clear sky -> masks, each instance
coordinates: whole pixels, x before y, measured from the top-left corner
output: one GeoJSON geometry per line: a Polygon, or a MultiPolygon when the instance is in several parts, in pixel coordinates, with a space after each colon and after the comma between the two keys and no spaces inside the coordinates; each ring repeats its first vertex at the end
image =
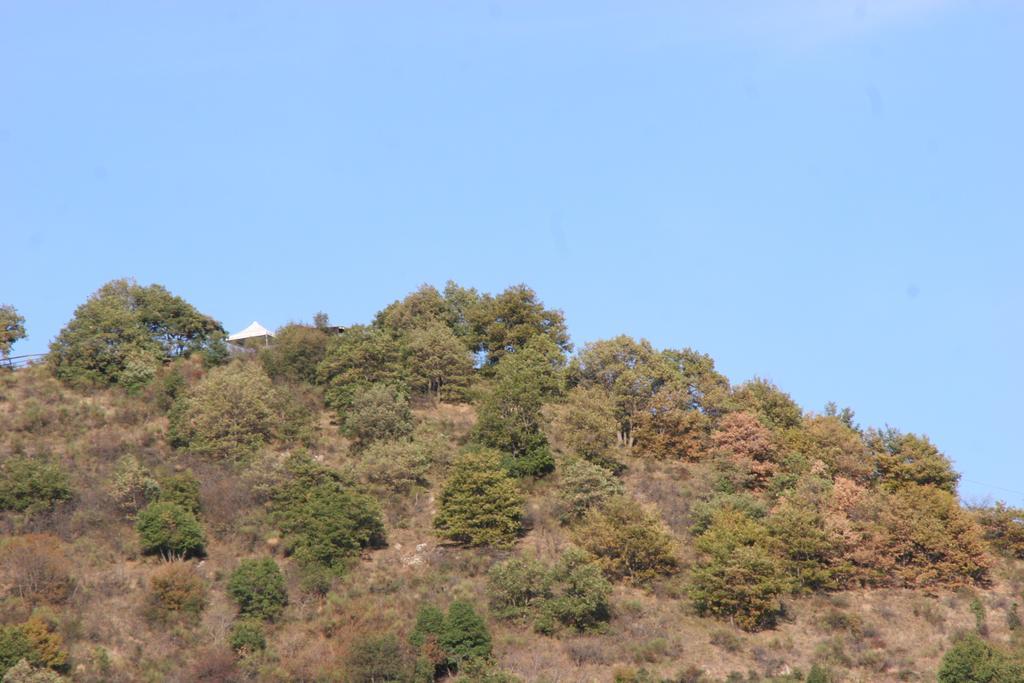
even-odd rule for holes
{"type": "Polygon", "coordinates": [[[41,352],[81,301],[105,281],[122,275],[163,284],[236,331],[255,319],[272,328],[325,309],[337,323],[368,321],[376,310],[425,282],[442,286],[448,278],[490,292],[525,281],[550,305],[564,309],[576,344],[625,332],[670,347],[691,346],[711,354],[732,381],[767,376],[813,411],[829,400],[853,407],[863,426],[886,424],[930,435],[964,474],[960,492],[969,500],[989,496],[1024,505],[1021,431],[1024,174],[1024,2],[939,0],[630,2],[141,2],[67,3],[6,0],[0,7],[0,299],[21,309],[31,336],[15,349],[41,352]]]}

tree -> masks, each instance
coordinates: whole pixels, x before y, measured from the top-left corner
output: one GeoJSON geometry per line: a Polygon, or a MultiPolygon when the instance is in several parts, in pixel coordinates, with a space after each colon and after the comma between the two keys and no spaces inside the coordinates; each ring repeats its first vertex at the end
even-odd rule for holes
{"type": "Polygon", "coordinates": [[[277,440],[294,443],[311,440],[314,428],[313,415],[308,408],[295,400],[291,394],[277,390],[260,366],[250,362],[237,361],[226,366],[212,369],[203,379],[177,400],[169,415],[169,440],[174,446],[186,449],[193,453],[222,459],[237,460],[251,455],[264,445],[277,440]]]}
{"type": "Polygon", "coordinates": [[[288,602],[283,575],[273,558],[268,557],[256,559],[244,559],[232,573],[228,582],[228,592],[238,605],[240,616],[273,621],[279,618],[288,602]]]}
{"type": "Polygon", "coordinates": [[[324,359],[317,368],[317,380],[326,387],[325,397],[328,405],[340,412],[347,407],[357,389],[376,383],[390,384],[402,389],[406,386],[405,370],[401,356],[402,350],[397,338],[387,331],[370,327],[355,325],[345,330],[345,332],[330,339],[324,359]]]}
{"type": "Polygon", "coordinates": [[[542,427],[542,408],[544,399],[561,391],[561,377],[558,368],[553,366],[551,358],[533,343],[507,358],[497,368],[493,387],[480,404],[473,439],[482,445],[500,450],[509,456],[510,470],[517,475],[541,475],[553,469],[553,463],[542,427]]]}
{"type": "Polygon", "coordinates": [[[59,633],[55,632],[54,625],[38,616],[33,616],[21,624],[0,626],[0,676],[6,678],[6,674],[22,660],[26,660],[33,667],[48,668],[61,673],[68,669],[68,654],[63,648],[63,640],[59,633]]]}
{"type": "Polygon", "coordinates": [[[198,311],[184,300],[171,294],[160,285],[140,286],[134,280],[123,279],[108,282],[76,309],[74,317],[61,331],[50,347],[48,361],[59,379],[71,385],[101,385],[120,384],[128,388],[135,388],[149,381],[163,362],[178,356],[186,356],[198,351],[214,351],[223,344],[224,331],[220,323],[198,311]]]}
{"type": "Polygon", "coordinates": [[[256,619],[240,619],[233,624],[229,636],[229,644],[234,651],[241,655],[251,654],[266,649],[266,637],[263,623],[256,619]]]}
{"type": "Polygon", "coordinates": [[[59,502],[71,500],[71,491],[67,475],[57,466],[30,457],[13,457],[0,464],[0,511],[6,510],[31,513],[51,509],[59,502]]]}
{"type": "Polygon", "coordinates": [[[345,680],[351,683],[379,683],[407,681],[406,667],[404,663],[405,655],[396,637],[392,633],[358,639],[353,645],[345,662],[345,680]]]}
{"type": "Polygon", "coordinates": [[[666,385],[653,395],[645,409],[636,415],[632,431],[636,445],[643,453],[656,458],[697,459],[702,453],[708,433],[710,420],[704,413],[692,408],[688,395],[672,385],[666,385]]]}
{"type": "Polygon", "coordinates": [[[466,312],[470,319],[476,351],[485,355],[485,365],[495,366],[507,355],[523,348],[535,337],[545,337],[562,351],[567,352],[572,350],[563,313],[557,310],[546,309],[538,299],[535,292],[523,283],[509,288],[496,297],[485,295],[466,312]]]}
{"type": "Polygon", "coordinates": [[[460,544],[474,546],[489,545],[501,547],[511,545],[520,534],[523,500],[515,481],[502,466],[500,454],[492,450],[480,449],[465,452],[453,464],[452,473],[441,492],[439,510],[433,525],[441,537],[460,544]]]}
{"type": "Polygon", "coordinates": [[[696,545],[702,556],[691,575],[689,592],[699,613],[730,619],[739,627],[749,631],[772,627],[781,611],[780,596],[786,589],[785,579],[777,560],[769,550],[767,529],[737,510],[723,510],[716,514],[707,530],[697,538],[696,545]]]}
{"type": "Polygon", "coordinates": [[[569,458],[559,468],[559,478],[558,497],[566,506],[565,520],[580,519],[589,509],[599,506],[614,496],[621,495],[624,490],[622,483],[608,470],[596,464],[577,458],[569,458]]]}
{"type": "Polygon", "coordinates": [[[365,548],[379,547],[385,543],[385,532],[377,501],[360,492],[339,473],[315,462],[306,454],[293,454],[287,462],[283,480],[276,485],[272,493],[271,514],[285,535],[285,547],[308,572],[322,569],[334,575],[343,574],[351,557],[365,548]]]}
{"type": "Polygon", "coordinates": [[[450,606],[437,642],[446,654],[449,669],[455,671],[466,662],[474,660],[489,659],[492,651],[491,637],[485,622],[476,612],[472,604],[466,601],[456,600],[450,606]]]}
{"type": "Polygon", "coordinates": [[[71,562],[62,549],[60,539],[44,534],[28,534],[21,536],[12,536],[0,546],[0,578],[12,593],[32,604],[43,603],[59,604],[67,600],[75,586],[75,580],[69,572],[71,562]]]}
{"type": "Polygon", "coordinates": [[[492,612],[501,619],[515,619],[528,616],[551,596],[553,578],[549,569],[541,562],[532,558],[513,558],[506,561],[493,565],[488,573],[488,592],[492,612]]]}
{"type": "Polygon", "coordinates": [[[53,670],[42,667],[32,666],[27,659],[22,658],[16,665],[8,669],[2,678],[2,683],[61,683],[68,680],[53,670]]]}
{"type": "Polygon", "coordinates": [[[148,554],[159,554],[166,558],[178,558],[182,559],[203,554],[206,541],[200,524],[189,510],[173,503],[157,502],[150,504],[139,513],[136,524],[143,553],[148,554]]]}
{"type": "Polygon", "coordinates": [[[974,514],[983,532],[984,538],[991,546],[1004,555],[1018,559],[1024,559],[1024,510],[1007,506],[1004,502],[997,501],[992,507],[981,507],[973,509],[974,514]]]}
{"type": "Polygon", "coordinates": [[[741,478],[743,487],[755,489],[763,488],[779,468],[776,462],[777,451],[771,431],[767,428],[751,413],[742,411],[727,414],[720,419],[718,427],[711,435],[712,454],[718,457],[729,459],[741,478]]]}
{"type": "Polygon", "coordinates": [[[422,425],[415,430],[412,440],[380,441],[374,442],[358,454],[356,470],[362,480],[374,487],[391,493],[406,494],[415,487],[428,485],[427,473],[433,464],[444,461],[449,447],[443,436],[422,425]]]}
{"type": "Polygon", "coordinates": [[[700,353],[690,348],[680,350],[668,349],[662,351],[662,356],[678,373],[677,383],[683,387],[689,399],[689,407],[712,417],[719,417],[731,408],[730,387],[728,379],[716,370],[714,361],[709,355],[700,353]]]}
{"type": "Polygon", "coordinates": [[[132,514],[159,496],[160,492],[159,484],[149,471],[142,466],[136,457],[129,455],[124,457],[118,462],[110,484],[110,493],[118,507],[126,513],[132,514]]]}
{"type": "Polygon", "coordinates": [[[937,679],[939,683],[999,683],[1021,680],[1024,676],[1024,668],[1005,654],[988,643],[976,634],[967,634],[959,639],[944,655],[938,672],[937,679]]]}
{"type": "Polygon", "coordinates": [[[207,603],[207,588],[205,582],[199,577],[188,563],[180,562],[172,562],[161,566],[150,576],[147,600],[147,614],[152,620],[168,622],[177,618],[196,622],[207,603]]]}
{"type": "Polygon", "coordinates": [[[575,540],[582,547],[594,555],[606,574],[614,578],[623,578],[632,584],[639,585],[647,583],[659,575],[672,573],[678,566],[676,543],[660,518],[653,512],[646,509],[634,500],[621,496],[610,499],[601,508],[590,508],[575,530],[575,540]]]}
{"type": "Polygon", "coordinates": [[[569,452],[589,460],[601,463],[608,461],[607,455],[617,442],[618,424],[615,415],[615,406],[606,390],[599,386],[576,386],[569,391],[565,403],[557,407],[554,421],[556,428],[569,452]]]}
{"type": "Polygon", "coordinates": [[[374,384],[356,391],[348,408],[345,412],[342,428],[345,434],[353,439],[357,448],[362,448],[376,441],[399,439],[408,436],[413,430],[412,416],[407,396],[393,386],[382,384],[374,384]]]}
{"type": "Polygon", "coordinates": [[[618,433],[619,443],[631,448],[635,438],[633,431],[637,416],[647,409],[653,396],[667,383],[674,378],[674,371],[670,364],[645,340],[638,341],[623,335],[615,338],[586,344],[570,364],[568,378],[570,386],[599,386],[609,393],[615,403],[615,416],[619,424],[618,433]]]}
{"type": "Polygon", "coordinates": [[[590,554],[578,548],[570,547],[563,553],[561,558],[550,574],[551,596],[540,605],[540,614],[534,628],[543,633],[553,633],[557,625],[565,626],[579,632],[598,630],[611,618],[611,609],[609,601],[613,587],[604,577],[601,568],[590,554]]]}
{"type": "Polygon", "coordinates": [[[770,381],[759,378],[755,378],[742,384],[734,391],[733,398],[740,408],[756,413],[767,427],[779,429],[798,426],[802,418],[802,412],[800,408],[791,398],[788,394],[782,391],[770,381]]]}
{"type": "Polygon", "coordinates": [[[267,374],[274,380],[314,383],[317,378],[317,368],[325,357],[328,343],[330,338],[325,331],[316,327],[293,323],[278,329],[274,337],[274,344],[260,351],[260,359],[267,374]]]}
{"type": "Polygon", "coordinates": [[[438,400],[461,398],[472,377],[474,361],[472,354],[447,325],[435,321],[412,329],[407,333],[405,346],[406,360],[409,370],[409,383],[414,390],[438,400]]]}
{"type": "Polygon", "coordinates": [[[952,493],[956,493],[956,488],[960,475],[953,470],[950,461],[925,437],[919,437],[913,434],[903,434],[891,427],[881,431],[873,430],[868,433],[868,443],[875,454],[877,475],[884,485],[891,489],[899,488],[908,484],[931,485],[952,493]]]}
{"type": "Polygon", "coordinates": [[[180,472],[174,473],[163,478],[160,487],[159,500],[176,504],[198,516],[201,510],[200,497],[200,482],[191,470],[187,469],[180,472]]]}
{"type": "Polygon", "coordinates": [[[25,320],[12,305],[4,304],[0,306],[0,357],[5,358],[9,357],[13,344],[26,337],[26,331],[24,325],[25,320]]]}

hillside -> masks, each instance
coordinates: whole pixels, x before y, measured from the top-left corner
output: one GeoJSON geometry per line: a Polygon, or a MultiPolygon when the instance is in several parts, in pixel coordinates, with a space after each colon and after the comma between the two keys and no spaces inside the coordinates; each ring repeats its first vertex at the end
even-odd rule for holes
{"type": "Polygon", "coordinates": [[[853,411],[832,405],[810,412],[764,379],[734,383],[716,371],[711,357],[690,349],[662,350],[627,336],[574,347],[563,316],[522,285],[493,296],[450,284],[442,293],[427,286],[384,308],[374,320],[337,332],[326,318],[281,328],[268,349],[228,349],[220,324],[162,288],[121,279],[91,295],[56,339],[44,363],[0,374],[0,667],[6,681],[420,681],[445,678],[487,681],[1024,681],[1019,606],[1024,585],[1022,513],[1009,508],[965,509],[956,498],[957,473],[928,437],[857,425],[853,411]]]}

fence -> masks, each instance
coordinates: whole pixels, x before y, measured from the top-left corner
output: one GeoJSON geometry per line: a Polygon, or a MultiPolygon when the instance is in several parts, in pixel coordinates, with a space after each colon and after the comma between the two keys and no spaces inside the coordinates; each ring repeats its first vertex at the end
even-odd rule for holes
{"type": "Polygon", "coordinates": [[[19,369],[27,366],[44,358],[47,354],[26,354],[24,355],[5,357],[0,356],[0,368],[19,369]]]}

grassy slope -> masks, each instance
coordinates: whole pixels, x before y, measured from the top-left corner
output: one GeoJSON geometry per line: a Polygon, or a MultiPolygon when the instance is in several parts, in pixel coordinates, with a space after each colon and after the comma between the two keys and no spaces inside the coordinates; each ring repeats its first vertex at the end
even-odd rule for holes
{"type": "MultiPolygon", "coordinates": [[[[250,490],[232,469],[196,462],[167,448],[164,441],[165,419],[145,403],[110,391],[87,395],[63,389],[39,368],[0,376],[0,459],[14,453],[54,456],[71,475],[76,499],[50,516],[0,516],[2,533],[54,533],[65,543],[79,587],[68,604],[56,608],[80,680],[101,680],[95,649],[105,647],[114,665],[110,680],[220,680],[229,677],[233,659],[224,645],[235,611],[225,595],[226,577],[240,557],[277,551],[250,490]],[[211,585],[210,604],[195,628],[167,628],[149,624],[142,615],[147,579],[159,561],[139,556],[132,521],[112,505],[105,489],[118,458],[131,453],[153,471],[191,466],[203,483],[204,522],[211,538],[208,557],[195,565],[211,585]]],[[[987,623],[993,640],[1009,640],[1005,614],[1024,586],[1024,574],[1018,566],[998,562],[992,587],[982,592],[857,591],[788,600],[788,617],[777,629],[753,635],[693,614],[684,591],[685,565],[694,559],[688,533],[688,507],[705,475],[700,466],[632,460],[624,479],[630,495],[656,506],[682,542],[684,571],[646,591],[617,586],[614,598],[615,615],[606,634],[551,639],[533,633],[529,627],[489,620],[500,665],[526,680],[609,681],[619,672],[642,667],[667,677],[693,665],[720,679],[733,672],[773,675],[825,661],[849,681],[931,680],[954,632],[976,627],[970,603],[978,595],[987,610],[987,623]]],[[[486,569],[510,553],[458,549],[439,545],[430,528],[440,475],[429,491],[384,501],[390,546],[365,555],[326,600],[303,598],[288,559],[278,557],[289,578],[292,603],[269,639],[278,664],[264,667],[263,676],[282,680],[313,679],[327,672],[339,673],[351,639],[366,632],[392,631],[405,638],[420,604],[469,597],[486,606],[486,569]]],[[[528,484],[527,532],[515,552],[529,552],[551,561],[572,539],[558,522],[551,494],[553,480],[528,484]]],[[[472,410],[464,405],[417,410],[417,418],[441,423],[456,447],[473,423],[472,410]]],[[[343,467],[349,457],[346,443],[324,414],[320,456],[331,465],[343,467]]],[[[21,621],[31,607],[9,597],[0,600],[0,620],[21,621]]]]}

